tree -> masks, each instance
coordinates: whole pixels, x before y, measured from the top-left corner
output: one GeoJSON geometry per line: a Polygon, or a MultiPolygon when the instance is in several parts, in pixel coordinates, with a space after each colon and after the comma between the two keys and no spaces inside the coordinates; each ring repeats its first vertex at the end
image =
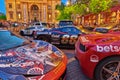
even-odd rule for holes
{"type": "Polygon", "coordinates": [[[4,15],[0,15],[0,20],[6,20],[6,16],[4,15]]]}
{"type": "Polygon", "coordinates": [[[60,4],[62,5],[58,5],[57,4],[56,9],[60,11],[60,13],[57,19],[59,20],[64,19],[71,19],[71,15],[73,14],[86,15],[84,14],[95,13],[99,13],[99,12],[108,10],[109,8],[117,4],[118,2],[115,0],[77,0],[77,2],[76,3],[72,5],[66,6],[62,3],[60,4]]]}
{"type": "Polygon", "coordinates": [[[86,10],[87,6],[86,4],[77,3],[73,5],[73,14],[80,14],[81,15],[86,14],[86,10]]]}
{"type": "Polygon", "coordinates": [[[76,0],[77,3],[85,4],[89,3],[90,0],[76,0]]]}
{"type": "Polygon", "coordinates": [[[65,6],[64,2],[63,4],[62,2],[60,6],[59,3],[57,6],[56,4],[56,9],[60,11],[64,10],[65,6]]]}
{"type": "Polygon", "coordinates": [[[108,9],[112,6],[112,2],[114,1],[111,0],[90,0],[89,7],[88,5],[90,13],[98,13],[102,11],[104,11],[108,9]]]}
{"type": "Polygon", "coordinates": [[[71,19],[71,15],[72,11],[73,10],[71,6],[65,6],[62,2],[61,5],[57,5],[56,7],[57,11],[58,9],[60,13],[58,15],[57,20],[58,20],[71,19]]]}

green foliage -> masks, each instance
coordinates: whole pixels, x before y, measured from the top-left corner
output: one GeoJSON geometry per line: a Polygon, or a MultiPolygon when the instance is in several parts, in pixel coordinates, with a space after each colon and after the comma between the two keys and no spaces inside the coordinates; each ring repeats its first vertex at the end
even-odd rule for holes
{"type": "Polygon", "coordinates": [[[4,15],[0,15],[0,20],[6,20],[6,16],[4,15]]]}
{"type": "Polygon", "coordinates": [[[73,10],[74,14],[78,14],[82,15],[86,13],[87,4],[86,6],[86,4],[82,4],[78,3],[73,6],[74,8],[74,12],[73,10]]]}
{"type": "Polygon", "coordinates": [[[69,19],[70,21],[71,17],[71,14],[70,13],[63,10],[64,11],[61,11],[57,18],[57,20],[62,20],[69,19]]]}
{"type": "Polygon", "coordinates": [[[67,19],[71,19],[71,15],[74,14],[84,15],[90,13],[99,13],[99,12],[108,10],[110,7],[116,5],[118,2],[114,0],[78,0],[78,2],[73,5],[65,6],[62,2],[61,5],[57,5],[56,8],[56,9],[60,11],[60,13],[58,17],[57,18],[58,20],[67,19]]]}
{"type": "Polygon", "coordinates": [[[57,18],[57,20],[58,20],[71,19],[72,9],[70,6],[65,6],[62,2],[61,5],[57,5],[56,7],[57,11],[58,9],[60,13],[59,14],[57,18]]]}
{"type": "Polygon", "coordinates": [[[112,2],[112,0],[91,0],[89,4],[89,9],[91,13],[98,13],[102,11],[104,11],[111,7],[111,5],[110,5],[112,2]]]}
{"type": "Polygon", "coordinates": [[[64,2],[63,4],[62,2],[61,5],[56,5],[56,9],[60,11],[64,10],[65,6],[64,2]]]}

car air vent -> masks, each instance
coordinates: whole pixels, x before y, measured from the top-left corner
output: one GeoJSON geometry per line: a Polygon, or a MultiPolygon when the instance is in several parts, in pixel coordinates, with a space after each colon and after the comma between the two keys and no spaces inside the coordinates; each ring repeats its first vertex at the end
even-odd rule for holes
{"type": "Polygon", "coordinates": [[[81,50],[84,52],[86,51],[85,45],[84,45],[80,43],[80,47],[79,45],[80,49],[81,50]]]}
{"type": "Polygon", "coordinates": [[[100,38],[96,40],[94,40],[98,43],[105,42],[109,42],[113,41],[113,38],[100,38]]]}

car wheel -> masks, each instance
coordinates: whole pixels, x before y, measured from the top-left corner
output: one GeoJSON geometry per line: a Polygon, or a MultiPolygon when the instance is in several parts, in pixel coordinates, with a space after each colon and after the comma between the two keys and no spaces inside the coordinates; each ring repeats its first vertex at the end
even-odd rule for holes
{"type": "Polygon", "coordinates": [[[38,40],[42,40],[48,42],[49,42],[49,39],[48,38],[43,36],[39,36],[38,39],[38,40]]]}
{"type": "Polygon", "coordinates": [[[120,80],[120,56],[115,56],[113,57],[109,57],[100,62],[97,66],[95,70],[95,72],[94,77],[95,75],[95,80],[120,80]]]}
{"type": "Polygon", "coordinates": [[[22,31],[20,31],[20,35],[24,36],[24,32],[22,31]]]}

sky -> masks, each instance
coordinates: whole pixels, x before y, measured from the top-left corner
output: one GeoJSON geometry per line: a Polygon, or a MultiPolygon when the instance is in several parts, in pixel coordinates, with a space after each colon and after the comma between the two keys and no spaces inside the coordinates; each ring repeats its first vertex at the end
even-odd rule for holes
{"type": "MultiPolygon", "coordinates": [[[[5,4],[4,0],[0,0],[0,12],[4,13],[5,15],[6,13],[5,4]]],[[[64,3],[66,3],[68,1],[66,0],[60,0],[64,3]]]]}

